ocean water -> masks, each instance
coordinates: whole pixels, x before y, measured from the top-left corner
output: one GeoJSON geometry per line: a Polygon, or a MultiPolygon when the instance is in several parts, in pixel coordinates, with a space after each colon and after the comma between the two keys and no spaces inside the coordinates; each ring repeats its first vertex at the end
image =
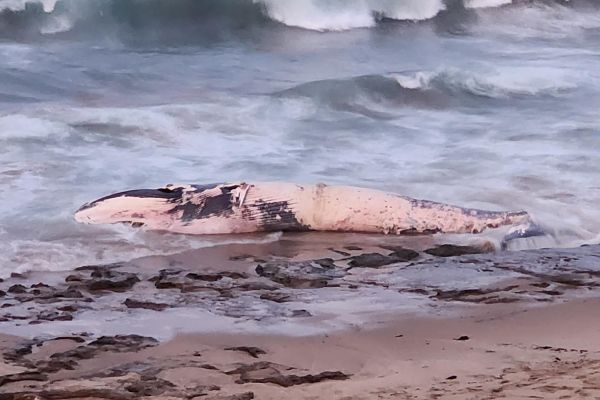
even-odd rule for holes
{"type": "Polygon", "coordinates": [[[278,235],[209,238],[143,233],[124,227],[77,226],[71,215],[82,203],[111,192],[176,182],[202,183],[236,180],[277,180],[352,184],[399,192],[410,196],[486,209],[525,209],[551,234],[545,241],[521,244],[526,247],[546,246],[569,247],[600,240],[600,1],[413,0],[0,0],[0,261],[0,277],[14,271],[70,269],[86,263],[108,262],[151,254],[161,254],[229,241],[277,241],[278,235]]]}

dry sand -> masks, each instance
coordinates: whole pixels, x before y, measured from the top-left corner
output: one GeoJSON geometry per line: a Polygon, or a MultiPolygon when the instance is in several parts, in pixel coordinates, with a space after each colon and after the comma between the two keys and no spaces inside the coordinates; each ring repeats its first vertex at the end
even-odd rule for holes
{"type": "MultiPolygon", "coordinates": [[[[128,393],[122,386],[138,379],[137,374],[123,368],[122,383],[115,383],[115,378],[80,379],[101,376],[110,368],[126,365],[137,365],[138,371],[156,376],[174,384],[184,392],[191,387],[217,385],[221,390],[206,390],[208,396],[223,396],[252,392],[257,399],[495,399],[551,399],[600,398],[600,319],[596,318],[600,304],[600,299],[587,299],[539,308],[523,309],[513,305],[490,305],[475,312],[466,310],[463,316],[449,319],[399,316],[387,326],[375,329],[367,325],[354,330],[307,337],[260,335],[197,334],[179,336],[168,342],[136,352],[103,352],[91,359],[82,361],[75,370],[50,374],[48,382],[32,382],[24,381],[2,385],[2,393],[27,392],[29,387],[44,389],[51,394],[51,390],[100,387],[111,390],[95,398],[118,398],[120,393],[128,393]],[[338,371],[351,376],[346,380],[334,380],[283,387],[274,383],[239,383],[240,374],[227,375],[228,371],[258,362],[272,363],[273,367],[263,366],[251,380],[284,375],[315,375],[328,371],[338,371]],[[254,357],[243,351],[224,350],[236,346],[255,347],[265,352],[254,357]]],[[[52,354],[77,346],[67,339],[45,345],[43,349],[28,358],[36,363],[52,354]]],[[[6,363],[0,365],[0,376],[26,370],[6,363]]],[[[3,350],[14,348],[17,339],[4,337],[2,341],[3,350]]]]}

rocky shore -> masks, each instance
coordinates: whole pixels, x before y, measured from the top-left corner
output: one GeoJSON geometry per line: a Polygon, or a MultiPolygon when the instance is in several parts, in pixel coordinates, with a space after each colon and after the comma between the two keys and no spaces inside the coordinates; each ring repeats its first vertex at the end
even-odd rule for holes
{"type": "Polygon", "coordinates": [[[313,398],[365,399],[378,398],[581,398],[600,395],[600,323],[594,320],[600,282],[600,246],[515,252],[494,252],[489,244],[462,246],[404,239],[366,239],[354,236],[332,239],[327,235],[313,240],[291,235],[275,243],[219,246],[168,256],[146,258],[110,265],[83,266],[66,272],[14,274],[0,283],[0,399],[248,399],[313,398]]]}

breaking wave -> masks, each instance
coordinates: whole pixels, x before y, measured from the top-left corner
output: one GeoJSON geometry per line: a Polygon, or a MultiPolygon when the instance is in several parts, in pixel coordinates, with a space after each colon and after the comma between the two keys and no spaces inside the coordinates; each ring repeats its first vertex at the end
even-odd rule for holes
{"type": "Polygon", "coordinates": [[[438,109],[475,106],[480,106],[482,101],[488,101],[500,104],[504,100],[511,100],[510,104],[516,100],[542,96],[558,96],[567,95],[577,88],[577,83],[564,72],[552,70],[546,70],[544,76],[540,77],[539,71],[526,68],[516,69],[479,75],[451,69],[430,72],[396,73],[381,75],[367,75],[342,79],[333,79],[308,82],[277,93],[275,97],[290,98],[306,98],[337,110],[353,112],[373,117],[386,117],[377,111],[396,109],[403,107],[438,109]]]}
{"type": "MultiPolygon", "coordinates": [[[[430,20],[444,13],[463,12],[468,13],[476,10],[509,6],[513,4],[530,3],[519,0],[217,0],[0,0],[0,37],[42,35],[50,35],[73,31],[86,32],[93,37],[97,27],[104,27],[106,31],[125,30],[129,33],[144,28],[167,30],[177,30],[187,26],[202,29],[202,33],[242,29],[249,29],[270,24],[287,26],[319,31],[339,31],[360,28],[370,28],[386,21],[419,21],[430,20]]],[[[557,0],[553,1],[571,7],[582,4],[587,0],[576,0],[568,1],[557,0]]],[[[549,1],[538,0],[543,4],[549,1]]]]}

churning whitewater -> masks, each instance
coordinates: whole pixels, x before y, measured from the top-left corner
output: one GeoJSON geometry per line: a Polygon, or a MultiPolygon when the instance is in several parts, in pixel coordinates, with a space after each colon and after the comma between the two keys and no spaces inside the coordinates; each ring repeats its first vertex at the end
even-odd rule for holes
{"type": "MultiPolygon", "coordinates": [[[[81,204],[122,188],[159,187],[166,182],[295,182],[308,186],[321,182],[388,192],[481,210],[526,210],[544,236],[519,237],[508,244],[511,249],[580,245],[600,240],[600,166],[597,162],[600,134],[597,105],[600,101],[600,4],[594,0],[551,1],[453,0],[0,0],[0,211],[0,276],[28,270],[68,270],[84,264],[117,261],[234,241],[259,242],[278,240],[279,232],[233,237],[199,237],[139,230],[123,225],[79,225],[71,218],[81,204]]],[[[476,235],[454,236],[454,241],[501,240],[487,230],[476,235]]]]}

